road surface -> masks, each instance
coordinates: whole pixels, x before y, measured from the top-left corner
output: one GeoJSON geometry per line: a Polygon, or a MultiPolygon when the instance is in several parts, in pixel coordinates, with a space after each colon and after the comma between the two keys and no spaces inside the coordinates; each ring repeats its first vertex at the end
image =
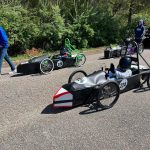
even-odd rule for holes
{"type": "MultiPolygon", "coordinates": [[[[113,108],[107,110],[90,113],[87,112],[89,108],[84,106],[65,111],[54,110],[51,106],[52,98],[54,94],[62,84],[66,83],[70,74],[75,70],[80,69],[78,68],[72,67],[54,71],[48,75],[34,75],[11,77],[7,74],[10,68],[3,68],[3,74],[0,78],[0,150],[146,150],[150,149],[150,91],[144,92],[136,92],[132,91],[122,94],[113,108]]],[[[101,59],[102,54],[94,54],[88,55],[86,64],[80,68],[90,73],[100,68],[101,64],[105,63],[108,67],[111,61],[117,66],[119,59],[101,59]]],[[[146,49],[143,54],[150,64],[150,49],[146,49]]]]}

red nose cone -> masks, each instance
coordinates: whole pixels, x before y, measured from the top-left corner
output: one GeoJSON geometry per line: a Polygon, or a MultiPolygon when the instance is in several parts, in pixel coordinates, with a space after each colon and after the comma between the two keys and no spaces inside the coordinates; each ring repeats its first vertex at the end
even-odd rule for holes
{"type": "Polygon", "coordinates": [[[73,105],[73,95],[65,89],[61,87],[55,95],[54,94],[53,101],[53,107],[56,108],[66,108],[74,106],[73,105]]]}

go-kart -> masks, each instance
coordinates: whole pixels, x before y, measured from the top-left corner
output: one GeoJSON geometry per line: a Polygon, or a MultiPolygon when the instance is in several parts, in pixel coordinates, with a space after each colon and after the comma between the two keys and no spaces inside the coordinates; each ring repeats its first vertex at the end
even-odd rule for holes
{"type": "MultiPolygon", "coordinates": [[[[110,108],[116,103],[118,99],[120,94],[128,91],[133,89],[140,88],[145,85],[146,82],[149,90],[150,86],[150,66],[142,56],[141,54],[137,53],[136,57],[131,56],[127,56],[132,60],[131,70],[132,72],[132,76],[126,78],[122,78],[110,80],[107,76],[106,77],[107,71],[101,70],[96,71],[91,74],[87,75],[86,71],[80,70],[76,71],[71,74],[69,78],[68,83],[63,85],[56,93],[53,98],[53,107],[55,108],[68,107],[74,107],[80,105],[87,104],[91,104],[95,103],[99,106],[105,109],[110,108]],[[148,66],[143,66],[139,64],[139,57],[140,57],[144,60],[147,65],[148,66]]],[[[138,44],[137,47],[138,49],[138,44]]]]}
{"type": "Polygon", "coordinates": [[[62,55],[60,54],[52,56],[46,55],[35,57],[34,57],[30,59],[26,62],[20,63],[17,67],[17,73],[26,74],[33,74],[38,73],[47,74],[51,72],[52,70],[62,68],[73,66],[81,66],[86,62],[86,58],[84,54],[80,53],[79,50],[75,49],[70,43],[69,39],[66,39],[65,42],[65,47],[68,51],[66,55],[62,55]]]}
{"type": "Polygon", "coordinates": [[[130,55],[130,56],[135,54],[137,51],[137,49],[140,54],[143,53],[144,49],[143,40],[145,39],[138,39],[141,40],[138,44],[135,39],[131,38],[126,38],[122,44],[118,45],[113,47],[114,46],[107,47],[104,51],[104,58],[106,59],[118,57],[126,55],[130,55]],[[138,50],[137,48],[138,45],[138,50]]]}

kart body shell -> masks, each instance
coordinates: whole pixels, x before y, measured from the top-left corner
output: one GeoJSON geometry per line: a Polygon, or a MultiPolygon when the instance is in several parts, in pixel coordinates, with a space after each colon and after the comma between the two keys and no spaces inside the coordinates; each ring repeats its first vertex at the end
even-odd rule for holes
{"type": "Polygon", "coordinates": [[[17,66],[17,73],[26,74],[33,74],[40,73],[47,74],[51,72],[52,70],[57,69],[73,66],[81,66],[86,62],[86,58],[84,54],[82,53],[72,45],[71,44],[69,39],[65,39],[65,44],[64,48],[68,50],[68,51],[69,52],[64,55],[61,54],[52,56],[46,55],[35,57],[32,58],[25,62],[21,63],[17,66]]]}
{"type": "Polygon", "coordinates": [[[49,73],[53,70],[67,67],[76,66],[80,66],[84,64],[86,60],[86,59],[85,55],[80,53],[81,54],[70,56],[72,57],[68,57],[59,55],[55,55],[51,57],[47,55],[40,56],[31,58],[31,59],[26,62],[20,63],[17,67],[17,73],[26,74],[32,74],[41,73],[45,74],[49,73]],[[49,67],[47,71],[43,70],[43,67],[45,66],[42,65],[43,61],[47,62],[47,66],[49,67]],[[82,63],[83,64],[78,64],[78,60],[80,61],[78,58],[77,60],[78,56],[79,58],[80,56],[84,59],[82,63]]]}
{"type": "Polygon", "coordinates": [[[94,100],[93,94],[102,96],[104,94],[104,90],[103,90],[106,85],[111,84],[115,87],[117,88],[118,87],[117,91],[117,95],[113,103],[106,108],[108,108],[112,107],[116,102],[119,97],[119,94],[122,93],[126,92],[130,90],[138,88],[147,83],[149,89],[150,87],[150,66],[142,56],[141,54],[137,53],[136,57],[130,57],[132,61],[131,69],[132,71],[132,76],[122,79],[110,79],[106,78],[106,72],[100,70],[88,75],[82,70],[71,73],[74,75],[78,72],[84,72],[85,77],[83,77],[67,84],[63,85],[56,93],[53,98],[53,107],[57,108],[66,107],[73,107],[89,103],[92,103],[94,100]],[[139,55],[144,60],[148,67],[143,66],[139,65],[139,55]]]}
{"type": "MultiPolygon", "coordinates": [[[[80,82],[74,82],[67,84],[63,85],[58,91],[55,95],[53,99],[53,106],[56,107],[73,107],[84,104],[88,99],[96,86],[99,86],[99,88],[104,87],[102,86],[111,80],[107,80],[105,77],[105,72],[101,71],[97,71],[92,74],[89,75],[84,78],[85,80],[87,79],[89,80],[84,83],[84,81],[79,83],[80,82]],[[96,77],[99,80],[100,79],[99,83],[94,81],[96,77]],[[65,95],[68,96],[69,94],[69,99],[68,97],[66,101],[66,99],[65,95]]],[[[111,81],[112,82],[116,82],[118,85],[120,89],[120,93],[126,92],[130,90],[134,89],[140,86],[140,76],[138,75],[132,75],[134,76],[124,79],[119,79],[115,81],[111,81]]]]}

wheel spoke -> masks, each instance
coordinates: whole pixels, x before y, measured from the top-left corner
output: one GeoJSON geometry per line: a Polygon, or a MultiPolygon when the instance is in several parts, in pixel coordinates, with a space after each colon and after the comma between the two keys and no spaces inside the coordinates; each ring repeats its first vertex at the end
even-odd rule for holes
{"type": "Polygon", "coordinates": [[[111,83],[106,84],[103,88],[102,90],[101,88],[102,92],[100,90],[101,95],[99,96],[99,100],[101,104],[103,107],[108,107],[106,108],[111,107],[116,103],[116,102],[119,96],[119,88],[117,84],[113,83],[109,82],[111,83]]]}
{"type": "Polygon", "coordinates": [[[46,74],[51,72],[53,69],[53,63],[50,59],[46,59],[42,61],[40,65],[40,69],[42,73],[46,74]]]}

